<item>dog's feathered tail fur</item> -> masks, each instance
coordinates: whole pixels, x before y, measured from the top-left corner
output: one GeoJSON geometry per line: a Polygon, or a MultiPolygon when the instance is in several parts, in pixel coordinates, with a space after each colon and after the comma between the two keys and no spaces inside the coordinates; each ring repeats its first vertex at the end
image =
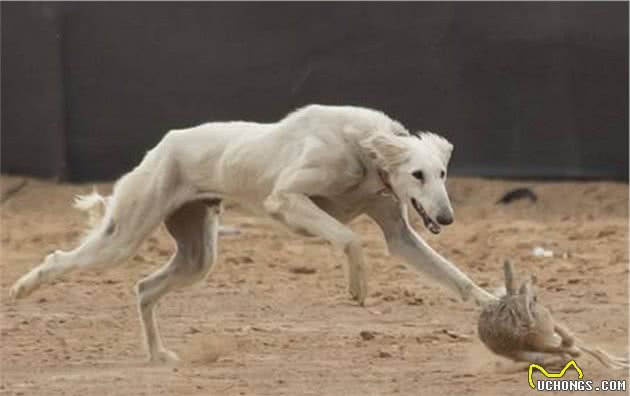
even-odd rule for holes
{"type": "Polygon", "coordinates": [[[104,197],[98,193],[97,189],[94,187],[92,193],[85,195],[76,195],[74,201],[74,207],[87,213],[88,217],[88,223],[89,229],[95,229],[100,223],[105,214],[109,197],[104,197]]]}
{"type": "MultiPolygon", "coordinates": [[[[98,193],[97,189],[94,187],[92,193],[85,195],[75,195],[73,207],[87,213],[88,217],[88,222],[87,220],[88,228],[87,233],[99,226],[99,225],[104,217],[110,199],[109,195],[105,197],[98,193]]],[[[241,231],[237,228],[228,226],[220,225],[218,231],[220,235],[239,235],[241,231]]]]}

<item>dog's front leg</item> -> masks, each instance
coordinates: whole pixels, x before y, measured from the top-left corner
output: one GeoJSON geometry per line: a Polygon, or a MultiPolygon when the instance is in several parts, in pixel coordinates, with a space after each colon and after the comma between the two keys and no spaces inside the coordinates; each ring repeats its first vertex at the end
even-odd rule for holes
{"type": "Polygon", "coordinates": [[[293,231],[303,234],[305,233],[323,238],[343,250],[347,257],[348,262],[347,273],[350,294],[363,307],[367,293],[365,274],[364,256],[359,238],[351,230],[314,204],[312,200],[302,193],[276,192],[269,196],[264,203],[265,208],[272,218],[284,224],[293,231]]]}
{"type": "Polygon", "coordinates": [[[404,258],[413,267],[418,270],[428,274],[442,284],[458,292],[461,298],[466,302],[471,296],[478,305],[484,305],[489,302],[496,300],[497,298],[477,285],[464,273],[456,266],[436,252],[407,225],[396,235],[389,239],[388,244],[391,252],[404,258]]]}
{"type": "Polygon", "coordinates": [[[479,306],[498,299],[477,285],[464,273],[453,264],[433,250],[425,241],[420,238],[404,219],[397,203],[390,199],[384,197],[376,200],[368,207],[367,214],[375,220],[382,230],[386,239],[390,253],[404,258],[411,267],[430,276],[439,283],[458,293],[465,302],[471,297],[479,306]]]}

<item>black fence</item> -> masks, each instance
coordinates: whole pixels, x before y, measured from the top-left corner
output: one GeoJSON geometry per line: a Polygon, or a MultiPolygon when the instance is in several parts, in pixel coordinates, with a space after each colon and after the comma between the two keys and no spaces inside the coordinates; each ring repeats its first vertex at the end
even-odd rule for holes
{"type": "Polygon", "coordinates": [[[2,16],[2,153],[2,171],[79,181],[111,179],[132,168],[166,131],[209,121],[239,119],[268,122],[278,120],[289,111],[308,103],[361,105],[385,111],[411,129],[434,130],[447,136],[455,145],[451,174],[507,177],[628,179],[628,2],[443,3],[146,3],[1,3],[2,16]]]}

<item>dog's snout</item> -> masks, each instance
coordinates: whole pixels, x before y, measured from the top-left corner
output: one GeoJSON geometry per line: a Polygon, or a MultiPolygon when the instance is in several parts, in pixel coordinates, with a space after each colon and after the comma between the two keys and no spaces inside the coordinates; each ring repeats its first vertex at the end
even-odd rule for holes
{"type": "Polygon", "coordinates": [[[454,219],[452,215],[448,214],[439,214],[436,219],[439,224],[444,225],[449,225],[453,223],[454,219]]]}

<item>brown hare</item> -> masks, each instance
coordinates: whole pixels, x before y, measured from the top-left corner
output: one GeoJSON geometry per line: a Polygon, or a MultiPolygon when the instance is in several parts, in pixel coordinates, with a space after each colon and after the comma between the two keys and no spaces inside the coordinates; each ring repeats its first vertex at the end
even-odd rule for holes
{"type": "Polygon", "coordinates": [[[590,346],[577,338],[567,329],[555,322],[549,310],[538,302],[536,290],[533,285],[533,279],[528,279],[517,290],[515,286],[513,265],[507,260],[504,267],[506,294],[496,301],[491,302],[483,306],[478,323],[478,331],[480,339],[492,352],[515,361],[522,361],[542,363],[543,360],[550,358],[566,361],[580,356],[584,353],[590,354],[607,367],[619,369],[628,368],[628,359],[613,356],[598,348],[590,346]]]}

